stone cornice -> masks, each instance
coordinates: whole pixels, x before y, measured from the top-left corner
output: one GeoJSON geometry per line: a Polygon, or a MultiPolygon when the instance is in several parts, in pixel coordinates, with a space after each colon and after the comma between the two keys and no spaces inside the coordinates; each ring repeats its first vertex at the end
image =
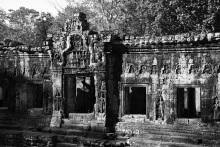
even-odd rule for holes
{"type": "Polygon", "coordinates": [[[32,58],[50,58],[49,54],[37,53],[33,54],[23,53],[12,53],[14,54],[7,53],[3,53],[5,54],[0,54],[0,58],[5,58],[9,57],[7,58],[14,57],[20,58],[24,57],[25,59],[25,57],[32,58]]]}
{"type": "Polygon", "coordinates": [[[19,53],[26,53],[30,54],[41,53],[45,53],[43,54],[47,53],[48,50],[52,50],[51,49],[49,46],[37,47],[33,47],[21,45],[13,47],[8,46],[10,47],[4,46],[0,46],[0,54],[4,54],[8,52],[19,53]]]}
{"type": "Polygon", "coordinates": [[[110,52],[117,52],[134,53],[157,53],[180,52],[189,52],[193,53],[204,52],[220,52],[220,45],[207,46],[203,46],[191,47],[189,46],[183,47],[184,46],[180,47],[176,46],[174,47],[170,46],[172,47],[166,46],[167,47],[160,46],[156,46],[156,45],[150,48],[151,47],[129,47],[122,44],[113,44],[112,48],[111,48],[110,52]]]}

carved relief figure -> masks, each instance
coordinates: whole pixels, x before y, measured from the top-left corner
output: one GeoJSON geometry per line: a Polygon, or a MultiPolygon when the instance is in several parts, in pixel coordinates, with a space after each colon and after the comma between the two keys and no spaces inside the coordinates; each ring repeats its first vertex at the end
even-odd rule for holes
{"type": "Polygon", "coordinates": [[[128,73],[135,73],[134,65],[130,65],[129,68],[128,73]]]}
{"type": "Polygon", "coordinates": [[[164,77],[163,80],[163,84],[167,84],[168,82],[168,77],[164,77]]]}
{"type": "Polygon", "coordinates": [[[208,64],[204,66],[203,74],[211,74],[212,72],[211,65],[208,65],[208,64]]]}
{"type": "Polygon", "coordinates": [[[60,52],[57,52],[53,54],[53,59],[52,57],[53,63],[58,63],[56,64],[61,65],[63,61],[63,58],[60,52]]]}
{"type": "Polygon", "coordinates": [[[214,114],[213,117],[214,120],[220,119],[220,99],[217,97],[214,98],[214,103],[212,107],[213,107],[214,114]]]}
{"type": "Polygon", "coordinates": [[[157,102],[156,109],[156,118],[159,119],[164,120],[164,102],[162,97],[161,95],[157,102]]]}
{"type": "Polygon", "coordinates": [[[53,87],[55,88],[55,95],[53,96],[57,97],[60,97],[61,95],[60,90],[57,86],[53,87]]]}
{"type": "Polygon", "coordinates": [[[176,70],[176,74],[181,74],[182,73],[181,70],[181,65],[177,65],[176,70]]]}
{"type": "Polygon", "coordinates": [[[104,81],[102,81],[101,84],[101,91],[100,89],[101,94],[100,92],[101,98],[100,96],[101,102],[101,113],[104,113],[106,108],[106,86],[104,81]]]}
{"type": "Polygon", "coordinates": [[[194,65],[191,65],[189,70],[189,74],[191,74],[195,73],[194,65]]]}
{"type": "Polygon", "coordinates": [[[169,72],[168,65],[164,65],[162,72],[162,74],[168,74],[169,72]]]}
{"type": "Polygon", "coordinates": [[[74,49],[75,50],[80,50],[80,52],[83,48],[83,45],[82,36],[75,34],[73,36],[72,34],[71,43],[72,41],[72,46],[74,49]]]}
{"type": "Polygon", "coordinates": [[[33,67],[31,76],[33,79],[36,74],[37,74],[36,67],[33,67]]]}
{"type": "Polygon", "coordinates": [[[102,62],[102,53],[101,52],[97,52],[96,54],[96,58],[98,62],[102,62]]]}
{"type": "Polygon", "coordinates": [[[143,74],[146,73],[146,66],[145,65],[141,65],[140,67],[139,74],[143,74]]]}
{"type": "Polygon", "coordinates": [[[46,106],[46,110],[47,112],[52,110],[52,104],[51,106],[52,101],[51,92],[47,91],[46,94],[46,104],[47,102],[46,106]]]}
{"type": "Polygon", "coordinates": [[[156,74],[157,72],[157,67],[158,66],[154,65],[150,68],[153,68],[151,70],[151,74],[156,74]]]}

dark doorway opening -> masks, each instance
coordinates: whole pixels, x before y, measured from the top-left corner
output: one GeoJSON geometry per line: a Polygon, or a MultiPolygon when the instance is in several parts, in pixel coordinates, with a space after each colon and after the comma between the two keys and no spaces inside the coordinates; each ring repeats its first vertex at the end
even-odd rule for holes
{"type": "Polygon", "coordinates": [[[43,84],[35,84],[32,83],[28,84],[28,94],[27,92],[28,96],[27,103],[27,108],[43,108],[43,84]]]}
{"type": "Polygon", "coordinates": [[[177,117],[180,118],[196,118],[201,117],[200,94],[200,88],[177,88],[177,117]]]}
{"type": "Polygon", "coordinates": [[[146,114],[146,88],[144,87],[125,87],[125,106],[124,104],[125,110],[125,114],[146,114]]]}
{"type": "Polygon", "coordinates": [[[3,89],[4,88],[0,87],[0,107],[4,107],[3,103],[4,99],[3,93],[3,89]]]}
{"type": "Polygon", "coordinates": [[[93,112],[93,110],[95,102],[95,94],[94,81],[93,77],[87,77],[85,76],[77,77],[73,75],[66,75],[65,78],[65,83],[64,88],[65,86],[66,107],[66,114],[73,113],[88,113],[93,112]]]}

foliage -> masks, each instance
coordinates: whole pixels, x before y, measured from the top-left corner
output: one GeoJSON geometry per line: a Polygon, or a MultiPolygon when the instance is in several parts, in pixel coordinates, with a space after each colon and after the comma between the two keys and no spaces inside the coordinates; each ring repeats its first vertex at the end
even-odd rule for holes
{"type": "Polygon", "coordinates": [[[62,27],[67,19],[72,18],[74,14],[81,12],[85,13],[87,17],[87,19],[90,24],[90,29],[93,30],[97,31],[108,30],[112,30],[117,29],[122,17],[120,10],[121,0],[83,0],[79,2],[80,1],[72,0],[66,0],[68,3],[67,7],[63,9],[63,11],[59,13],[57,18],[55,20],[52,28],[57,28],[55,29],[59,30],[58,28],[62,27]]]}
{"type": "Polygon", "coordinates": [[[37,46],[41,46],[43,41],[46,39],[47,33],[54,33],[64,26],[66,20],[73,17],[77,13],[82,12],[86,14],[91,30],[99,31],[108,30],[113,31],[118,30],[119,34],[136,35],[160,35],[185,33],[204,32],[215,32],[220,31],[220,2],[216,0],[173,0],[135,0],[131,1],[127,0],[84,0],[80,1],[72,0],[66,0],[69,4],[59,12],[57,17],[55,18],[48,13],[40,13],[35,10],[21,7],[17,10],[11,10],[7,13],[0,9],[0,41],[6,38],[18,41],[28,45],[37,46]]]}
{"type": "Polygon", "coordinates": [[[86,2],[90,2],[90,6],[92,7],[94,13],[95,12],[97,14],[95,18],[94,19],[93,23],[97,22],[97,20],[99,20],[97,24],[98,25],[100,30],[113,30],[118,29],[118,25],[123,18],[123,14],[121,12],[121,7],[122,5],[121,0],[89,0],[86,2]]]}
{"type": "Polygon", "coordinates": [[[0,9],[0,33],[1,31],[0,36],[0,40],[1,42],[4,38],[4,37],[7,33],[8,28],[5,22],[6,16],[6,12],[5,11],[0,9]]]}
{"type": "Polygon", "coordinates": [[[0,23],[0,28],[1,32],[0,41],[3,41],[3,39],[8,39],[15,40],[24,44],[32,46],[41,46],[47,35],[47,32],[52,23],[53,19],[53,17],[48,13],[41,13],[41,15],[38,11],[31,9],[30,9],[23,7],[21,7],[17,10],[9,10],[9,13],[1,12],[0,10],[0,20],[4,20],[0,23]],[[43,17],[44,18],[46,19],[44,21],[43,17]]]}
{"type": "Polygon", "coordinates": [[[96,14],[93,12],[91,10],[89,6],[80,4],[79,3],[75,3],[75,6],[74,4],[73,6],[71,1],[69,1],[69,5],[66,6],[62,11],[63,12],[59,12],[57,17],[54,20],[52,25],[50,29],[49,28],[50,33],[53,33],[57,31],[64,26],[65,23],[67,19],[73,18],[74,16],[74,14],[81,12],[86,14],[87,20],[91,20],[90,19],[95,17],[96,14]]]}
{"type": "Polygon", "coordinates": [[[125,19],[120,27],[122,29],[123,33],[135,35],[156,35],[175,34],[189,32],[200,32],[204,31],[208,32],[213,31],[219,31],[220,28],[219,23],[219,19],[220,15],[219,8],[220,5],[219,2],[210,0],[199,0],[195,1],[187,0],[143,0],[130,1],[124,0],[123,4],[122,11],[125,15],[125,19]]]}
{"type": "Polygon", "coordinates": [[[33,30],[35,38],[34,36],[34,46],[42,46],[44,41],[46,40],[47,36],[48,33],[54,19],[50,13],[41,13],[40,19],[39,17],[35,22],[35,26],[33,30]]]}

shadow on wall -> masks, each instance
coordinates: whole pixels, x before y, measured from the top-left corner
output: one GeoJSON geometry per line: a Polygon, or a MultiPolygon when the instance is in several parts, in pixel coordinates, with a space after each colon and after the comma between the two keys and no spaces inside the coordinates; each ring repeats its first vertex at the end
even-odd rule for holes
{"type": "MultiPolygon", "coordinates": [[[[47,97],[44,97],[44,88],[42,80],[35,81],[26,77],[21,74],[17,75],[4,71],[5,72],[0,72],[0,107],[4,107],[8,108],[8,110],[13,112],[17,111],[21,112],[25,111],[30,108],[43,108],[45,104],[46,105],[48,105],[44,107],[50,107],[50,102],[46,103],[43,101],[46,101],[47,97]]],[[[44,112],[49,111],[49,109],[45,109],[44,112]]]]}

